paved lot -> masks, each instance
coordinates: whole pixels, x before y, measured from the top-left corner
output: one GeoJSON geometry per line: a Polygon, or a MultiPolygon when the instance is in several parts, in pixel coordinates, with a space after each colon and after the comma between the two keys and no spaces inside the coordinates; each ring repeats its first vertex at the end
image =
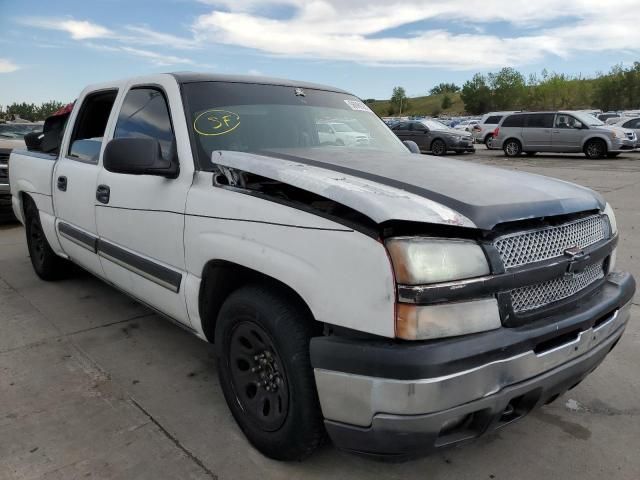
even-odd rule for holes
{"type": "MultiPolygon", "coordinates": [[[[576,389],[515,425],[470,445],[404,464],[383,464],[345,454],[327,446],[305,463],[283,464],[266,459],[250,447],[233,421],[220,391],[211,347],[159,317],[89,275],[56,283],[44,283],[33,274],[26,251],[22,227],[15,225],[0,226],[0,479],[144,478],[159,479],[221,478],[226,479],[344,479],[348,478],[459,479],[640,479],[640,403],[640,307],[633,306],[631,322],[623,339],[601,367],[576,389]]],[[[476,155],[463,157],[467,160],[534,172],[584,184],[602,192],[615,207],[622,235],[618,264],[640,278],[640,259],[638,255],[640,220],[640,153],[612,160],[588,161],[580,156],[551,157],[547,155],[508,161],[498,153],[479,150],[476,155]]]]}

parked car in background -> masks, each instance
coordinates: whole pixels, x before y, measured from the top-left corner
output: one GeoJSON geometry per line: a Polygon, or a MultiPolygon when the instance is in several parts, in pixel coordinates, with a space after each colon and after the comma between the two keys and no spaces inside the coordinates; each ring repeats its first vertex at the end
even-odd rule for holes
{"type": "Polygon", "coordinates": [[[322,144],[327,144],[341,146],[347,145],[362,144],[368,143],[369,139],[368,135],[354,130],[349,124],[342,122],[320,122],[316,124],[318,133],[319,139],[322,144]]]}
{"type": "Polygon", "coordinates": [[[607,125],[593,116],[578,112],[559,111],[555,112],[538,112],[518,113],[505,116],[494,132],[494,147],[503,149],[506,155],[512,157],[518,156],[522,153],[533,155],[537,152],[554,152],[571,153],[584,152],[587,158],[602,158],[606,156],[613,158],[622,152],[632,150],[636,147],[637,137],[633,130],[607,125]]]}
{"type": "Polygon", "coordinates": [[[463,120],[456,124],[453,128],[457,130],[463,130],[461,131],[471,132],[474,126],[478,124],[480,120],[476,119],[470,119],[466,120],[463,120]]]}
{"type": "Polygon", "coordinates": [[[597,116],[596,118],[601,121],[605,123],[610,119],[619,119],[621,115],[617,112],[613,112],[609,111],[610,112],[605,112],[598,115],[597,116]]]}
{"type": "Polygon", "coordinates": [[[25,148],[24,135],[38,129],[42,129],[42,124],[34,123],[4,123],[0,125],[0,219],[4,220],[8,218],[12,218],[10,189],[8,171],[8,165],[10,154],[13,149],[21,149],[25,148]]]}
{"type": "Polygon", "coordinates": [[[614,125],[618,127],[632,130],[635,132],[637,141],[636,148],[640,148],[640,117],[633,117],[629,118],[624,118],[614,125]]]}
{"type": "Polygon", "coordinates": [[[486,114],[480,119],[479,123],[473,126],[472,131],[475,143],[484,143],[488,149],[492,149],[493,133],[494,131],[504,116],[508,114],[515,113],[514,111],[504,111],[500,112],[490,112],[486,114]]]}
{"type": "Polygon", "coordinates": [[[467,132],[453,129],[434,119],[423,119],[423,120],[399,122],[391,126],[392,131],[403,141],[414,141],[418,146],[422,153],[430,152],[434,155],[445,155],[449,150],[457,153],[474,152],[475,150],[471,134],[467,132]]]}

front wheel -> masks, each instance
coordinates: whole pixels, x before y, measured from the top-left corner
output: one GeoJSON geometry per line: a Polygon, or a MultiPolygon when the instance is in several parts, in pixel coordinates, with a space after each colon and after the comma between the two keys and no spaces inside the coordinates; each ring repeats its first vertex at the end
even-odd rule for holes
{"type": "Polygon", "coordinates": [[[491,149],[493,144],[493,135],[487,135],[484,141],[485,146],[489,149],[491,149]]]}
{"type": "Polygon", "coordinates": [[[584,152],[586,157],[590,159],[600,159],[604,157],[607,153],[607,147],[604,141],[596,139],[588,142],[585,146],[584,152]]]}
{"type": "Polygon", "coordinates": [[[522,152],[522,147],[519,141],[514,139],[510,139],[504,143],[503,148],[505,155],[509,157],[519,157],[522,152]]]}
{"type": "Polygon", "coordinates": [[[431,150],[432,154],[438,156],[445,155],[447,150],[447,149],[446,145],[444,141],[440,139],[437,139],[432,142],[431,146],[431,150]]]}
{"type": "Polygon", "coordinates": [[[317,334],[314,321],[303,306],[286,292],[257,285],[241,288],[230,295],[221,308],[216,325],[215,339],[220,381],[225,398],[233,416],[250,442],[265,455],[276,460],[300,460],[308,456],[321,444],[325,434],[309,352],[310,337],[317,334]]]}

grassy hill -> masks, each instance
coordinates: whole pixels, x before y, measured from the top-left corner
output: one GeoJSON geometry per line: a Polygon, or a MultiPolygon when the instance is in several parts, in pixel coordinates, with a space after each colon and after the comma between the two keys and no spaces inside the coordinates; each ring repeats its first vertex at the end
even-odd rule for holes
{"type": "MultiPolygon", "coordinates": [[[[409,109],[403,109],[402,115],[412,116],[413,115],[427,115],[429,116],[441,114],[446,114],[451,115],[464,113],[464,105],[458,92],[454,94],[447,94],[452,101],[452,105],[444,111],[441,107],[444,95],[433,95],[409,98],[409,109]]],[[[374,112],[380,116],[389,116],[389,110],[390,104],[389,100],[377,100],[367,104],[374,112]]]]}

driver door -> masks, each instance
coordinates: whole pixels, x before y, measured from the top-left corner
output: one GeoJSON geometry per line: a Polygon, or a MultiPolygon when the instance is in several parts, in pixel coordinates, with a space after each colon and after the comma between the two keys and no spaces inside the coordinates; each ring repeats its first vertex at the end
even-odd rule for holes
{"type": "Polygon", "coordinates": [[[97,184],[96,220],[100,243],[99,253],[105,275],[113,283],[137,298],[183,324],[189,325],[184,295],[184,283],[186,275],[183,238],[185,203],[193,176],[193,166],[179,91],[175,82],[167,81],[162,84],[155,81],[153,85],[138,84],[127,86],[110,139],[126,137],[153,138],[159,142],[163,158],[179,162],[180,170],[178,177],[173,179],[155,175],[136,175],[111,172],[101,168],[97,184]],[[183,138],[183,142],[177,142],[176,137],[183,138]]]}
{"type": "Polygon", "coordinates": [[[582,140],[586,132],[582,127],[582,123],[571,115],[564,113],[558,113],[555,118],[554,125],[552,132],[552,146],[554,151],[563,152],[580,152],[582,149],[582,140]]]}

